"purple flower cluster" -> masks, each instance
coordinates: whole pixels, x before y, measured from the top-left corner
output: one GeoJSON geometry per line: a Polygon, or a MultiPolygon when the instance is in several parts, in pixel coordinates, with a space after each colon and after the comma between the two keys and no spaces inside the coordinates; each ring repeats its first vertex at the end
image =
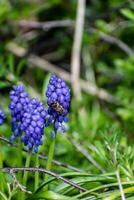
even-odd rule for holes
{"type": "Polygon", "coordinates": [[[0,109],[0,127],[4,122],[6,117],[4,112],[3,112],[1,108],[0,109]]]}
{"type": "Polygon", "coordinates": [[[26,134],[21,136],[21,140],[23,141],[25,145],[28,145],[29,150],[32,150],[34,147],[34,151],[35,153],[38,152],[38,146],[42,145],[42,138],[45,124],[45,120],[47,115],[46,109],[45,111],[44,106],[38,99],[31,99],[28,105],[22,118],[22,123],[21,121],[20,129],[26,134]]]}
{"type": "Polygon", "coordinates": [[[42,143],[41,138],[42,140],[43,131],[45,124],[45,120],[47,113],[45,109],[44,110],[44,105],[37,99],[31,99],[25,91],[23,86],[14,86],[12,91],[10,93],[10,98],[11,104],[10,102],[9,109],[11,110],[12,122],[12,127],[13,135],[9,138],[12,143],[16,137],[19,136],[24,143],[24,144],[28,146],[29,150],[30,150],[34,149],[34,153],[38,151],[38,145],[39,147],[42,143]]]}
{"type": "MultiPolygon", "coordinates": [[[[34,150],[35,153],[38,152],[38,148],[42,143],[42,138],[44,130],[44,127],[50,126],[48,125],[52,123],[54,128],[51,134],[54,138],[59,128],[62,132],[62,133],[66,132],[66,128],[64,124],[64,123],[68,121],[67,115],[68,115],[69,108],[70,102],[70,91],[65,82],[57,76],[53,74],[50,79],[48,85],[46,94],[47,98],[48,109],[46,111],[43,104],[38,99],[34,98],[30,98],[23,86],[18,85],[20,86],[15,85],[10,93],[10,101],[9,108],[11,112],[12,122],[12,128],[13,134],[10,138],[10,141],[13,142],[15,138],[19,136],[24,145],[28,146],[29,150],[34,150]]],[[[2,123],[1,118],[4,119],[4,114],[3,116],[1,109],[0,111],[0,123],[2,123]]]]}
{"type": "Polygon", "coordinates": [[[27,93],[25,92],[24,87],[19,85],[20,86],[15,85],[14,87],[13,85],[13,89],[10,93],[10,101],[9,108],[11,112],[12,122],[12,130],[14,133],[15,134],[11,136],[10,141],[13,141],[17,136],[21,135],[21,128],[20,130],[21,121],[25,111],[25,109],[27,106],[30,100],[27,93]]]}
{"type": "Polygon", "coordinates": [[[46,124],[47,127],[50,123],[53,123],[54,125],[54,129],[51,133],[52,136],[54,137],[58,129],[59,129],[63,132],[62,133],[66,132],[66,127],[64,126],[64,122],[67,122],[68,120],[67,116],[68,114],[70,103],[70,91],[68,87],[64,81],[60,78],[57,75],[53,74],[50,79],[49,82],[46,93],[47,99],[47,103],[49,107],[48,108],[48,120],[46,124]]]}

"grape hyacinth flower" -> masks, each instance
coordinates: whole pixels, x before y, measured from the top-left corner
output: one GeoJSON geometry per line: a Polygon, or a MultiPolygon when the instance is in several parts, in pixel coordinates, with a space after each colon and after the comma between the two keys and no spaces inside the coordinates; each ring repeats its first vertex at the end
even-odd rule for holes
{"type": "Polygon", "coordinates": [[[46,125],[47,126],[51,123],[55,124],[54,125],[54,129],[51,133],[52,138],[53,137],[55,136],[58,129],[60,129],[62,133],[65,133],[66,131],[66,127],[64,126],[64,122],[67,122],[68,120],[67,116],[69,111],[70,101],[70,91],[68,87],[64,81],[60,78],[57,75],[53,74],[50,79],[49,82],[46,93],[47,98],[48,110],[48,119],[46,125]]]}
{"type": "Polygon", "coordinates": [[[28,146],[29,150],[35,149],[34,150],[35,154],[36,153],[38,152],[38,148],[42,143],[41,139],[42,139],[43,132],[45,124],[45,120],[47,113],[44,107],[43,103],[42,103],[37,99],[31,99],[25,91],[23,86],[14,86],[12,91],[10,92],[10,96],[11,104],[10,102],[9,109],[11,110],[12,122],[12,127],[13,135],[9,138],[12,143],[16,137],[20,135],[21,140],[24,144],[28,146]]]}
{"type": "Polygon", "coordinates": [[[34,152],[37,153],[38,151],[38,147],[43,144],[41,140],[43,135],[45,123],[46,120],[45,119],[47,115],[47,113],[44,107],[43,103],[42,103],[37,99],[32,98],[30,102],[26,108],[25,112],[22,118],[22,122],[21,123],[20,128],[25,134],[21,136],[21,140],[23,141],[25,145],[28,145],[29,150],[32,150],[34,147],[34,152]]]}
{"type": "Polygon", "coordinates": [[[1,108],[0,109],[0,127],[4,122],[6,117],[5,114],[1,108]]]}
{"type": "Polygon", "coordinates": [[[17,136],[21,135],[21,131],[19,125],[20,127],[21,121],[25,111],[24,109],[28,104],[30,100],[27,93],[25,91],[24,87],[20,85],[15,85],[14,87],[13,85],[13,90],[11,91],[9,97],[10,95],[10,101],[9,108],[11,112],[12,122],[11,121],[12,125],[12,130],[14,134],[10,137],[10,141],[13,142],[13,141],[17,136]]]}

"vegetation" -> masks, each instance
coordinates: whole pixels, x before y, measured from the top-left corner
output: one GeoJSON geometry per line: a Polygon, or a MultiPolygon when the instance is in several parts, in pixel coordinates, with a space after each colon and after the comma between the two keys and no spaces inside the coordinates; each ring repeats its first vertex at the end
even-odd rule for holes
{"type": "Polygon", "coordinates": [[[134,2],[131,0],[93,0],[89,1],[79,0],[53,0],[49,1],[37,0],[0,0],[0,7],[0,105],[6,116],[6,120],[4,124],[0,126],[0,200],[31,200],[35,199],[64,200],[133,200],[134,194],[134,145],[133,141],[134,135],[134,62],[134,2]],[[11,114],[8,107],[10,102],[9,93],[12,89],[13,85],[24,85],[31,98],[38,98],[47,106],[47,98],[45,94],[47,89],[49,79],[52,73],[55,73],[68,83],[67,84],[71,91],[71,100],[69,114],[69,120],[67,123],[67,133],[63,134],[58,130],[54,142],[50,134],[54,126],[49,126],[44,129],[43,142],[39,149],[39,153],[30,153],[18,138],[12,144],[9,140],[12,134],[11,125],[11,114]],[[80,52],[75,70],[73,60],[78,52],[74,52],[75,40],[80,52]],[[84,19],[82,19],[82,14],[79,13],[79,9],[83,9],[84,19]],[[79,24],[76,28],[76,20],[79,24]],[[82,3],[82,7],[77,4],[82,3]],[[77,39],[78,34],[81,38],[77,39]],[[77,19],[81,16],[80,21],[77,19]]]}

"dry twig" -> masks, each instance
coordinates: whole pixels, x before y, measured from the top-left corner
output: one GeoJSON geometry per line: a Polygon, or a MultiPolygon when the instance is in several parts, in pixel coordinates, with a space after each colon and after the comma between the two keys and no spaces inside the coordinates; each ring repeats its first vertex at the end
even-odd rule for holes
{"type": "MultiPolygon", "coordinates": [[[[52,163],[61,167],[63,167],[77,172],[81,172],[82,170],[79,169],[68,164],[62,163],[56,160],[53,160],[52,163]]],[[[0,140],[5,142],[16,148],[18,148],[18,145],[10,142],[8,139],[2,136],[0,136],[0,140]]],[[[39,154],[40,155],[38,155],[40,159],[46,160],[49,158],[47,156],[39,154]]],[[[25,148],[23,148],[23,151],[27,152],[29,151],[25,148]]]]}
{"type": "Polygon", "coordinates": [[[76,22],[75,26],[74,39],[72,51],[71,62],[71,76],[72,86],[74,94],[79,101],[81,98],[81,93],[80,91],[81,89],[79,81],[80,73],[80,56],[82,40],[84,25],[84,21],[85,11],[86,1],[84,0],[78,0],[77,11],[76,22]]]}
{"type": "Polygon", "coordinates": [[[16,184],[23,192],[31,194],[33,192],[26,190],[26,187],[21,184],[20,183],[17,179],[16,175],[15,174],[12,170],[10,170],[10,174],[11,174],[14,180],[14,181],[16,184]]]}
{"type": "MultiPolygon", "coordinates": [[[[28,61],[32,68],[33,67],[38,67],[42,69],[52,73],[55,73],[59,76],[66,81],[67,81],[71,82],[71,77],[70,73],[69,73],[55,65],[40,57],[33,54],[29,54],[27,58],[28,61]]],[[[95,85],[87,81],[85,81],[81,79],[78,80],[78,81],[80,84],[80,88],[87,93],[91,95],[97,96],[99,98],[106,101],[117,105],[121,103],[115,98],[115,97],[110,94],[105,90],[101,88],[99,88],[95,85]]],[[[17,44],[13,43],[9,43],[6,47],[7,47],[7,49],[16,55],[22,57],[25,55],[26,55],[27,51],[23,48],[21,49],[25,50],[21,52],[23,52],[22,55],[18,54],[18,48],[20,48],[17,44]]]]}
{"type": "Polygon", "coordinates": [[[21,20],[13,22],[13,24],[18,25],[21,27],[36,29],[40,29],[47,30],[53,28],[62,27],[66,27],[70,26],[69,27],[73,26],[74,22],[73,24],[73,21],[68,19],[69,20],[58,20],[43,22],[34,21],[30,20],[21,20]]]}
{"type": "Polygon", "coordinates": [[[125,196],[123,189],[123,188],[120,177],[119,170],[117,168],[116,175],[118,183],[121,196],[121,200],[125,200],[126,199],[125,196]]]}
{"type": "Polygon", "coordinates": [[[4,167],[6,168],[1,168],[2,171],[6,173],[10,173],[12,176],[12,173],[15,173],[19,171],[24,171],[35,172],[39,171],[38,172],[47,174],[51,176],[56,178],[57,179],[62,181],[72,186],[82,192],[88,191],[86,189],[69,180],[55,173],[42,168],[32,167],[4,167]]]}
{"type": "Polygon", "coordinates": [[[100,38],[106,42],[111,43],[109,44],[114,44],[127,54],[129,56],[133,55],[134,54],[132,49],[125,43],[118,38],[115,37],[104,33],[93,28],[91,28],[90,27],[89,32],[95,33],[97,30],[99,33],[100,38]]]}

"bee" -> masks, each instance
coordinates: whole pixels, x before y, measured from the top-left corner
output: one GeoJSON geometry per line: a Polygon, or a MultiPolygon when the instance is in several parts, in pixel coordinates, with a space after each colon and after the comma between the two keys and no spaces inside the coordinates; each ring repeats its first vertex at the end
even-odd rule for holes
{"type": "Polygon", "coordinates": [[[51,105],[54,111],[59,112],[63,114],[64,112],[64,108],[56,101],[52,101],[51,105]]]}

